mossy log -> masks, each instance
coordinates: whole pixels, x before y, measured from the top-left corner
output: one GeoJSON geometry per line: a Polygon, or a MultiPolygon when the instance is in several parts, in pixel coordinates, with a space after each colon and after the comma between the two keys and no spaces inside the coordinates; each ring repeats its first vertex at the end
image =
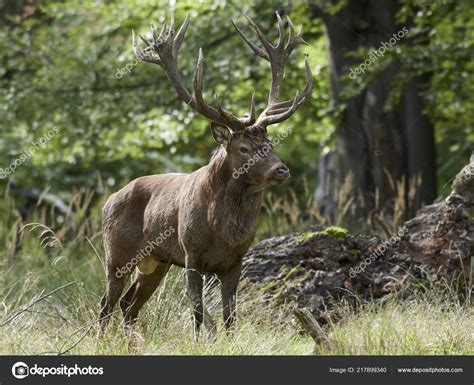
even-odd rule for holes
{"type": "Polygon", "coordinates": [[[261,287],[264,299],[278,303],[292,302],[299,307],[309,309],[319,322],[325,323],[335,304],[341,301],[351,301],[355,304],[394,295],[404,297],[410,294],[413,288],[440,284],[449,285],[463,296],[470,295],[473,281],[471,263],[474,252],[474,228],[472,195],[474,178],[465,180],[464,190],[460,189],[458,177],[456,187],[448,199],[425,207],[412,219],[408,221],[387,241],[376,235],[350,234],[342,228],[326,228],[315,226],[305,233],[293,233],[261,241],[249,250],[244,258],[244,277],[261,287]],[[467,196],[460,196],[459,191],[468,191],[467,196]]]}

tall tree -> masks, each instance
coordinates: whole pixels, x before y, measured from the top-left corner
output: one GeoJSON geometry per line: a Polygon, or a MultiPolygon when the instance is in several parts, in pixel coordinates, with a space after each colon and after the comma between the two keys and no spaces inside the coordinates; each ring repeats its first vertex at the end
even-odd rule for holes
{"type": "Polygon", "coordinates": [[[333,106],[345,105],[344,109],[336,108],[340,113],[337,120],[336,133],[337,138],[336,153],[337,183],[341,184],[348,175],[352,174],[352,196],[365,204],[354,217],[361,217],[362,211],[370,212],[375,206],[391,209],[397,192],[397,182],[404,181],[405,200],[411,214],[423,204],[431,202],[436,196],[436,163],[433,127],[424,111],[424,101],[419,91],[423,78],[413,78],[404,87],[399,103],[389,110],[387,104],[400,71],[396,64],[387,65],[369,83],[364,83],[359,92],[347,99],[343,96],[346,82],[361,83],[360,77],[369,66],[379,66],[388,51],[395,49],[397,45],[406,43],[409,31],[402,25],[397,24],[396,17],[401,5],[395,0],[349,0],[339,10],[330,12],[326,7],[313,7],[315,15],[323,18],[326,30],[333,106]],[[419,178],[415,196],[410,198],[410,179],[419,178]],[[365,52],[361,59],[354,52],[365,52]]]}

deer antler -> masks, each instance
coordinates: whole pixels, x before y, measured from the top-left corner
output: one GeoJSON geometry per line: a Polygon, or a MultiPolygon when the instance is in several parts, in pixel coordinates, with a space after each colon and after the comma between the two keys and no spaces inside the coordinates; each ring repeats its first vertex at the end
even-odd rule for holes
{"type": "Polygon", "coordinates": [[[140,35],[141,40],[147,45],[147,49],[143,50],[139,49],[136,40],[134,31],[132,32],[133,48],[136,56],[143,61],[160,65],[164,70],[170,82],[181,99],[199,113],[212,121],[229,128],[236,132],[240,132],[246,129],[264,128],[269,125],[281,122],[291,116],[296,110],[311,94],[313,86],[312,76],[307,55],[305,59],[306,75],[306,84],[302,93],[296,92],[295,98],[282,102],[278,102],[284,74],[284,68],[291,53],[297,45],[304,43],[301,30],[297,34],[288,15],[289,35],[285,44],[285,29],[280,16],[276,12],[279,32],[279,40],[276,47],[269,43],[257,25],[248,17],[250,28],[254,31],[264,48],[258,47],[232,22],[237,31],[254,53],[270,62],[272,75],[271,86],[268,99],[268,105],[256,120],[255,115],[255,94],[251,97],[250,117],[241,119],[222,109],[216,98],[216,107],[209,106],[204,100],[202,93],[202,81],[204,68],[202,51],[200,47],[194,77],[194,94],[192,95],[184,84],[179,71],[178,62],[178,52],[189,24],[189,14],[175,36],[174,17],[172,15],[169,29],[166,29],[166,21],[158,35],[154,25],[152,28],[153,42],[140,35]]]}
{"type": "Polygon", "coordinates": [[[232,22],[238,33],[255,54],[270,62],[272,75],[271,86],[268,99],[268,106],[259,116],[255,125],[264,128],[269,125],[281,122],[290,117],[303,102],[312,94],[313,84],[312,76],[308,61],[308,55],[305,56],[306,84],[304,90],[300,94],[297,90],[295,98],[282,102],[278,102],[279,97],[284,75],[284,68],[289,57],[294,48],[300,44],[305,42],[302,37],[302,29],[297,34],[289,17],[286,16],[289,28],[289,34],[287,42],[285,44],[285,29],[282,20],[278,12],[276,14],[278,23],[279,39],[276,46],[272,45],[265,37],[256,23],[247,17],[251,28],[258,38],[263,46],[263,49],[254,44],[237,26],[234,22],[232,22]]]}
{"type": "Polygon", "coordinates": [[[198,58],[194,78],[194,96],[189,92],[184,83],[179,72],[178,61],[178,52],[189,24],[190,17],[188,14],[175,37],[174,20],[174,16],[171,17],[170,27],[166,29],[166,21],[164,24],[158,36],[154,25],[151,30],[153,37],[153,42],[140,35],[141,40],[147,45],[147,49],[143,50],[138,48],[134,31],[132,33],[133,47],[135,55],[140,59],[147,62],[160,65],[164,70],[170,82],[181,99],[199,113],[212,121],[224,126],[228,127],[237,132],[243,130],[248,126],[255,122],[255,100],[253,96],[252,97],[250,112],[250,117],[241,119],[226,111],[217,103],[215,108],[205,103],[202,93],[202,80],[204,67],[202,49],[199,50],[198,58]]]}

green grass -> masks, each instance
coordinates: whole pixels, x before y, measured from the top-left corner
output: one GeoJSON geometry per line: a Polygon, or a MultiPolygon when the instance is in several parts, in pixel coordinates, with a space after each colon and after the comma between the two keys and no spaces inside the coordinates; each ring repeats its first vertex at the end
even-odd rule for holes
{"type": "MultiPolygon", "coordinates": [[[[133,349],[129,347],[121,326],[121,316],[117,310],[102,341],[96,340],[98,304],[105,284],[100,236],[91,236],[92,241],[77,239],[68,244],[44,248],[41,244],[40,229],[25,233],[21,248],[13,259],[12,252],[13,223],[17,220],[13,217],[0,224],[0,325],[21,310],[26,310],[0,328],[0,354],[113,354],[214,355],[308,355],[313,349],[313,341],[300,328],[288,307],[262,302],[261,293],[254,285],[245,284],[239,294],[238,305],[239,315],[236,331],[227,335],[222,329],[218,287],[206,289],[206,300],[214,319],[219,321],[217,338],[212,342],[204,332],[198,342],[193,341],[190,309],[185,293],[182,269],[173,268],[155,294],[142,310],[137,326],[139,337],[133,349]],[[40,296],[72,281],[74,283],[29,307],[40,296]]],[[[446,295],[446,291],[425,291],[409,301],[394,300],[383,305],[375,303],[364,305],[356,312],[341,304],[340,321],[326,326],[332,346],[317,346],[316,354],[474,354],[473,335],[474,327],[473,308],[459,303],[453,295],[446,295]]]]}
{"type": "MultiPolygon", "coordinates": [[[[240,317],[235,331],[229,335],[222,330],[222,322],[219,323],[217,338],[213,342],[204,332],[197,343],[193,340],[190,308],[185,293],[182,269],[173,268],[155,294],[142,310],[137,327],[139,335],[137,346],[130,350],[121,326],[121,314],[115,314],[103,340],[98,342],[96,338],[98,304],[105,282],[102,264],[92,247],[74,255],[69,254],[67,249],[62,252],[62,256],[50,256],[40,247],[27,242],[21,254],[17,255],[13,265],[8,268],[3,264],[0,294],[1,299],[0,323],[20,310],[25,308],[41,295],[70,282],[75,283],[40,301],[0,328],[2,335],[0,346],[0,354],[52,354],[67,351],[71,354],[170,354],[193,355],[213,354],[222,355],[240,355],[305,354],[311,351],[312,343],[310,338],[301,334],[294,326],[292,319],[288,319],[283,309],[255,309],[250,300],[239,300],[240,317]]],[[[207,301],[215,320],[220,320],[220,307],[218,303],[218,288],[212,288],[206,294],[207,301]]]]}
{"type": "Polygon", "coordinates": [[[466,306],[458,306],[449,301],[444,302],[439,298],[431,298],[421,298],[407,302],[394,301],[382,306],[378,304],[369,304],[362,307],[359,312],[347,311],[341,322],[331,326],[328,333],[332,346],[318,346],[316,354],[363,355],[465,355],[474,353],[474,321],[472,309],[466,306]]]}

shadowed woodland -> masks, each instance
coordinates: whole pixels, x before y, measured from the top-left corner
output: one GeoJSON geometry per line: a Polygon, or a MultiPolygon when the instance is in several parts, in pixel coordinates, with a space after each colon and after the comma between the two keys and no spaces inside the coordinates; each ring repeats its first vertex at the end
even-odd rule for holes
{"type": "Polygon", "coordinates": [[[396,0],[198,1],[178,0],[114,1],[0,0],[0,301],[1,354],[357,354],[474,354],[472,293],[474,241],[474,139],[474,3],[467,0],[396,0]],[[244,258],[244,268],[238,292],[236,330],[229,335],[222,329],[219,279],[207,273],[204,284],[205,304],[217,322],[217,336],[193,341],[191,311],[185,291],[183,270],[173,267],[138,316],[136,343],[132,347],[122,330],[120,309],[114,311],[105,339],[97,341],[99,301],[105,286],[102,209],[109,196],[140,176],[168,173],[190,173],[207,164],[217,148],[209,122],[178,96],[161,68],[136,57],[132,46],[132,30],[150,40],[150,25],[161,26],[173,14],[178,27],[189,14],[190,24],[178,56],[184,84],[192,91],[199,50],[203,49],[203,100],[247,119],[253,93],[257,114],[266,108],[271,79],[270,65],[245,44],[232,22],[257,45],[248,16],[274,45],[278,41],[277,14],[281,16],[286,32],[301,27],[304,44],[297,45],[285,69],[280,100],[288,100],[305,91],[305,53],[312,74],[313,92],[288,120],[268,127],[268,139],[273,141],[273,151],[291,171],[288,181],[264,190],[253,244],[244,258]]]}

